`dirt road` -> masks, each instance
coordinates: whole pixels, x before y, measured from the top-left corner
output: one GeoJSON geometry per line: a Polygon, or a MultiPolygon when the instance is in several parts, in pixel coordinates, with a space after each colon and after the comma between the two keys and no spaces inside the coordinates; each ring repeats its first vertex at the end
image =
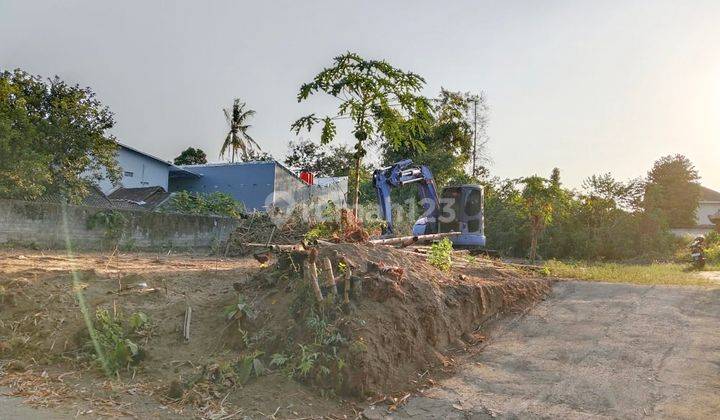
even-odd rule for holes
{"type": "MultiPolygon", "coordinates": [[[[720,289],[655,287],[586,282],[562,282],[555,285],[552,295],[524,316],[507,320],[496,329],[486,348],[456,374],[420,396],[414,397],[392,417],[397,418],[499,418],[526,417],[580,418],[633,418],[645,416],[671,418],[717,418],[720,413],[720,289]]],[[[376,410],[371,417],[382,414],[376,410]]]]}

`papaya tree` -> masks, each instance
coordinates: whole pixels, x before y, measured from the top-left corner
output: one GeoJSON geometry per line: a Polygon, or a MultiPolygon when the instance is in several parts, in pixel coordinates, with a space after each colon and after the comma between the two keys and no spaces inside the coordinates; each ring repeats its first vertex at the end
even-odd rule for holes
{"type": "Polygon", "coordinates": [[[360,177],[362,159],[366,155],[368,142],[389,143],[394,147],[409,146],[419,149],[425,149],[421,138],[425,135],[426,123],[431,119],[429,101],[418,93],[425,83],[421,76],[398,69],[383,60],[368,60],[354,53],[349,52],[334,58],[332,67],[323,69],[313,80],[302,85],[297,97],[298,102],[306,101],[313,94],[322,92],[339,100],[337,114],[320,117],[313,113],[300,118],[292,124],[291,129],[297,134],[304,129],[309,131],[317,124],[322,124],[321,143],[327,144],[337,137],[337,120],[343,119],[351,121],[355,142],[351,175],[354,194],[353,201],[353,212],[357,216],[359,201],[360,177]]]}

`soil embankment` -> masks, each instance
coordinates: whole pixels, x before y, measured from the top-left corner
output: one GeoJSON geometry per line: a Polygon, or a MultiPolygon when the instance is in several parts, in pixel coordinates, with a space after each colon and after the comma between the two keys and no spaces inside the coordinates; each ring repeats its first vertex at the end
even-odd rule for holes
{"type": "Polygon", "coordinates": [[[500,314],[530,304],[541,297],[550,289],[548,280],[528,278],[523,273],[491,260],[457,257],[451,273],[443,273],[425,262],[426,256],[384,246],[341,244],[321,250],[320,256],[345,255],[353,264],[353,287],[349,305],[325,296],[325,303],[318,305],[301,274],[290,266],[278,270],[275,258],[261,265],[252,258],[226,259],[182,255],[124,254],[117,255],[83,254],[71,259],[61,254],[4,252],[0,267],[0,384],[37,406],[69,405],[78,412],[168,417],[185,414],[207,417],[233,414],[253,416],[272,415],[279,417],[356,414],[366,399],[397,395],[432,383],[433,372],[452,368],[454,355],[483,340],[483,322],[500,314]],[[142,334],[126,335],[143,350],[110,381],[102,375],[79,304],[80,293],[87,303],[87,313],[94,324],[98,307],[126,326],[135,313],[145,314],[149,320],[142,334]],[[186,308],[193,308],[188,341],[183,338],[186,308]],[[402,269],[400,274],[377,269],[377,265],[402,269]]]}

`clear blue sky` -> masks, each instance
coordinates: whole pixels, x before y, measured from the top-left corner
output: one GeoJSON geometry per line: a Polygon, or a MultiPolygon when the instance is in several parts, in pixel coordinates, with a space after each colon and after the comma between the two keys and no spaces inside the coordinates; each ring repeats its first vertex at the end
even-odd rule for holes
{"type": "Polygon", "coordinates": [[[338,53],[350,50],[370,58],[384,58],[397,66],[423,75],[428,83],[425,95],[435,95],[441,86],[454,90],[485,91],[491,108],[489,131],[492,174],[503,177],[549,173],[554,166],[561,167],[564,182],[575,187],[589,174],[611,171],[621,179],[644,175],[655,159],[665,154],[684,153],[696,164],[706,186],[720,190],[720,1],[272,1],[181,1],[149,2],[48,1],[40,2],[0,0],[0,69],[22,68],[38,75],[57,75],[69,81],[91,86],[116,115],[115,133],[120,141],[170,160],[188,146],[200,146],[215,161],[226,127],[221,108],[239,96],[258,112],[251,133],[274,156],[282,158],[288,146],[290,122],[307,112],[332,110],[332,101],[317,98],[302,106],[294,100],[300,84],[310,79],[338,53]]]}

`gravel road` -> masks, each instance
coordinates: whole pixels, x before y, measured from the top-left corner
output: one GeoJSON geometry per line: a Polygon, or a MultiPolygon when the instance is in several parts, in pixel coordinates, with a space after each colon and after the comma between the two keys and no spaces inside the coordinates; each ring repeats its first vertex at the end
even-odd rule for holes
{"type": "MultiPolygon", "coordinates": [[[[720,418],[720,290],[690,287],[666,287],[569,281],[557,283],[550,297],[523,316],[503,322],[494,329],[488,346],[456,374],[423,394],[413,397],[391,417],[396,418],[538,418],[713,418],[720,418]]],[[[369,417],[384,417],[382,410],[366,410],[369,417]]]]}

